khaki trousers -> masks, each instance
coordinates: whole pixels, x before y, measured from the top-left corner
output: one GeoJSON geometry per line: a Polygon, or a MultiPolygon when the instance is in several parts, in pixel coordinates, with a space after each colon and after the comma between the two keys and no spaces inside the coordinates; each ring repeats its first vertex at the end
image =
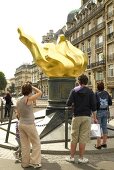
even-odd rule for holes
{"type": "Polygon", "coordinates": [[[19,124],[20,139],[21,143],[22,159],[22,166],[25,167],[23,166],[28,166],[30,162],[32,164],[37,164],[41,163],[41,149],[40,140],[35,124],[19,124]],[[31,146],[32,144],[32,152],[30,155],[31,146]]]}

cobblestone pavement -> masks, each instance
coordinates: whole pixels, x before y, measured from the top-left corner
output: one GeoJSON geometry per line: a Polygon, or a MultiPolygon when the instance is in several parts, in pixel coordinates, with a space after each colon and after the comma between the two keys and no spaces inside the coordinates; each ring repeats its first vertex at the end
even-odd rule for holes
{"type": "Polygon", "coordinates": [[[14,150],[4,149],[5,148],[0,148],[0,158],[7,159],[15,160],[14,159],[14,158],[13,154],[14,150]]]}
{"type": "MultiPolygon", "coordinates": [[[[75,162],[74,167],[79,168],[81,170],[83,170],[84,167],[84,170],[96,170],[94,169],[103,170],[114,170],[114,153],[107,153],[103,154],[85,155],[85,158],[86,156],[89,160],[89,163],[86,165],[81,165],[77,164],[78,155],[76,158],[75,156],[76,164],[75,162]]],[[[66,162],[65,159],[66,156],[64,155],[43,155],[43,159],[44,158],[48,160],[48,162],[52,163],[57,162],[58,164],[62,164],[66,167],[71,163],[66,162]]]]}
{"type": "MultiPolygon", "coordinates": [[[[65,159],[66,155],[56,155],[42,154],[42,166],[41,170],[70,170],[68,169],[75,170],[114,170],[114,153],[103,153],[99,154],[85,155],[85,157],[89,158],[89,163],[84,165],[82,164],[77,164],[78,155],[77,157],[76,155],[76,163],[74,164],[66,162],[65,159]]],[[[11,150],[2,148],[0,148],[0,164],[3,164],[1,165],[0,166],[0,170],[5,170],[6,170],[5,167],[7,163],[8,165],[8,159],[13,169],[13,165],[15,166],[14,170],[19,170],[23,169],[20,165],[20,164],[15,165],[15,159],[13,155],[13,152],[15,151],[11,150]],[[2,157],[2,161],[1,159],[2,157]],[[2,166],[2,169],[1,168],[2,166]]],[[[7,170],[11,169],[12,168],[7,166],[7,170]]],[[[34,170],[31,168],[27,168],[27,170],[34,170]]]]}

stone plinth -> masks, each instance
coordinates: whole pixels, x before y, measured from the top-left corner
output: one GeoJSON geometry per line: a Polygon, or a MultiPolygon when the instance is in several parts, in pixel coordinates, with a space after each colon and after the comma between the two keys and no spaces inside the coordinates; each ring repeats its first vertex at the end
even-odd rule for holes
{"type": "MultiPolygon", "coordinates": [[[[75,85],[75,78],[49,78],[48,81],[49,92],[48,93],[48,105],[46,109],[46,115],[48,120],[50,118],[48,117],[52,114],[54,115],[51,117],[49,122],[44,129],[40,135],[40,138],[42,138],[48,134],[60,125],[65,121],[65,113],[66,101],[68,98],[69,94],[71,90],[75,85]]],[[[72,117],[72,113],[69,112],[68,116],[70,117],[68,118],[72,117]]]]}
{"type": "Polygon", "coordinates": [[[64,110],[64,109],[66,105],[66,101],[72,88],[75,86],[75,78],[49,78],[48,81],[48,89],[49,87],[48,92],[49,90],[48,95],[48,103],[49,103],[47,107],[46,112],[47,115],[53,112],[53,111],[57,111],[64,110]]]}

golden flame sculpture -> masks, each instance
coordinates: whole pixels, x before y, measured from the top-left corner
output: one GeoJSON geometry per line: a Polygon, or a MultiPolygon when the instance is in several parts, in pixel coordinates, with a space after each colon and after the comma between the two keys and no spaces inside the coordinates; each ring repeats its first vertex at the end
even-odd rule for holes
{"type": "Polygon", "coordinates": [[[86,54],[85,54],[79,49],[75,47],[67,40],[66,39],[64,35],[62,34],[59,36],[56,44],[52,43],[46,43],[42,46],[36,42],[33,38],[23,33],[22,29],[18,28],[18,32],[20,36],[19,38],[22,43],[26,45],[26,46],[30,51],[31,52],[36,64],[39,66],[48,77],[76,77],[82,74],[85,70],[87,66],[87,63],[88,59],[86,54]]]}

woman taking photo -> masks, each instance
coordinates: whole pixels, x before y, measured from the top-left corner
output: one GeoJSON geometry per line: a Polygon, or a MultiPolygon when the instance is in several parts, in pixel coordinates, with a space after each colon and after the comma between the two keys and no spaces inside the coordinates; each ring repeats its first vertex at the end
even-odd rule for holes
{"type": "Polygon", "coordinates": [[[32,166],[35,168],[41,167],[41,150],[40,139],[34,122],[35,118],[33,112],[33,103],[36,99],[42,95],[42,92],[37,88],[31,85],[31,83],[27,82],[22,87],[22,95],[23,95],[17,102],[17,112],[19,116],[19,128],[21,145],[22,157],[22,162],[21,164],[23,168],[27,167],[32,166]],[[31,145],[32,147],[32,152],[30,155],[31,145]],[[33,93],[34,91],[34,95],[33,93]]]}

